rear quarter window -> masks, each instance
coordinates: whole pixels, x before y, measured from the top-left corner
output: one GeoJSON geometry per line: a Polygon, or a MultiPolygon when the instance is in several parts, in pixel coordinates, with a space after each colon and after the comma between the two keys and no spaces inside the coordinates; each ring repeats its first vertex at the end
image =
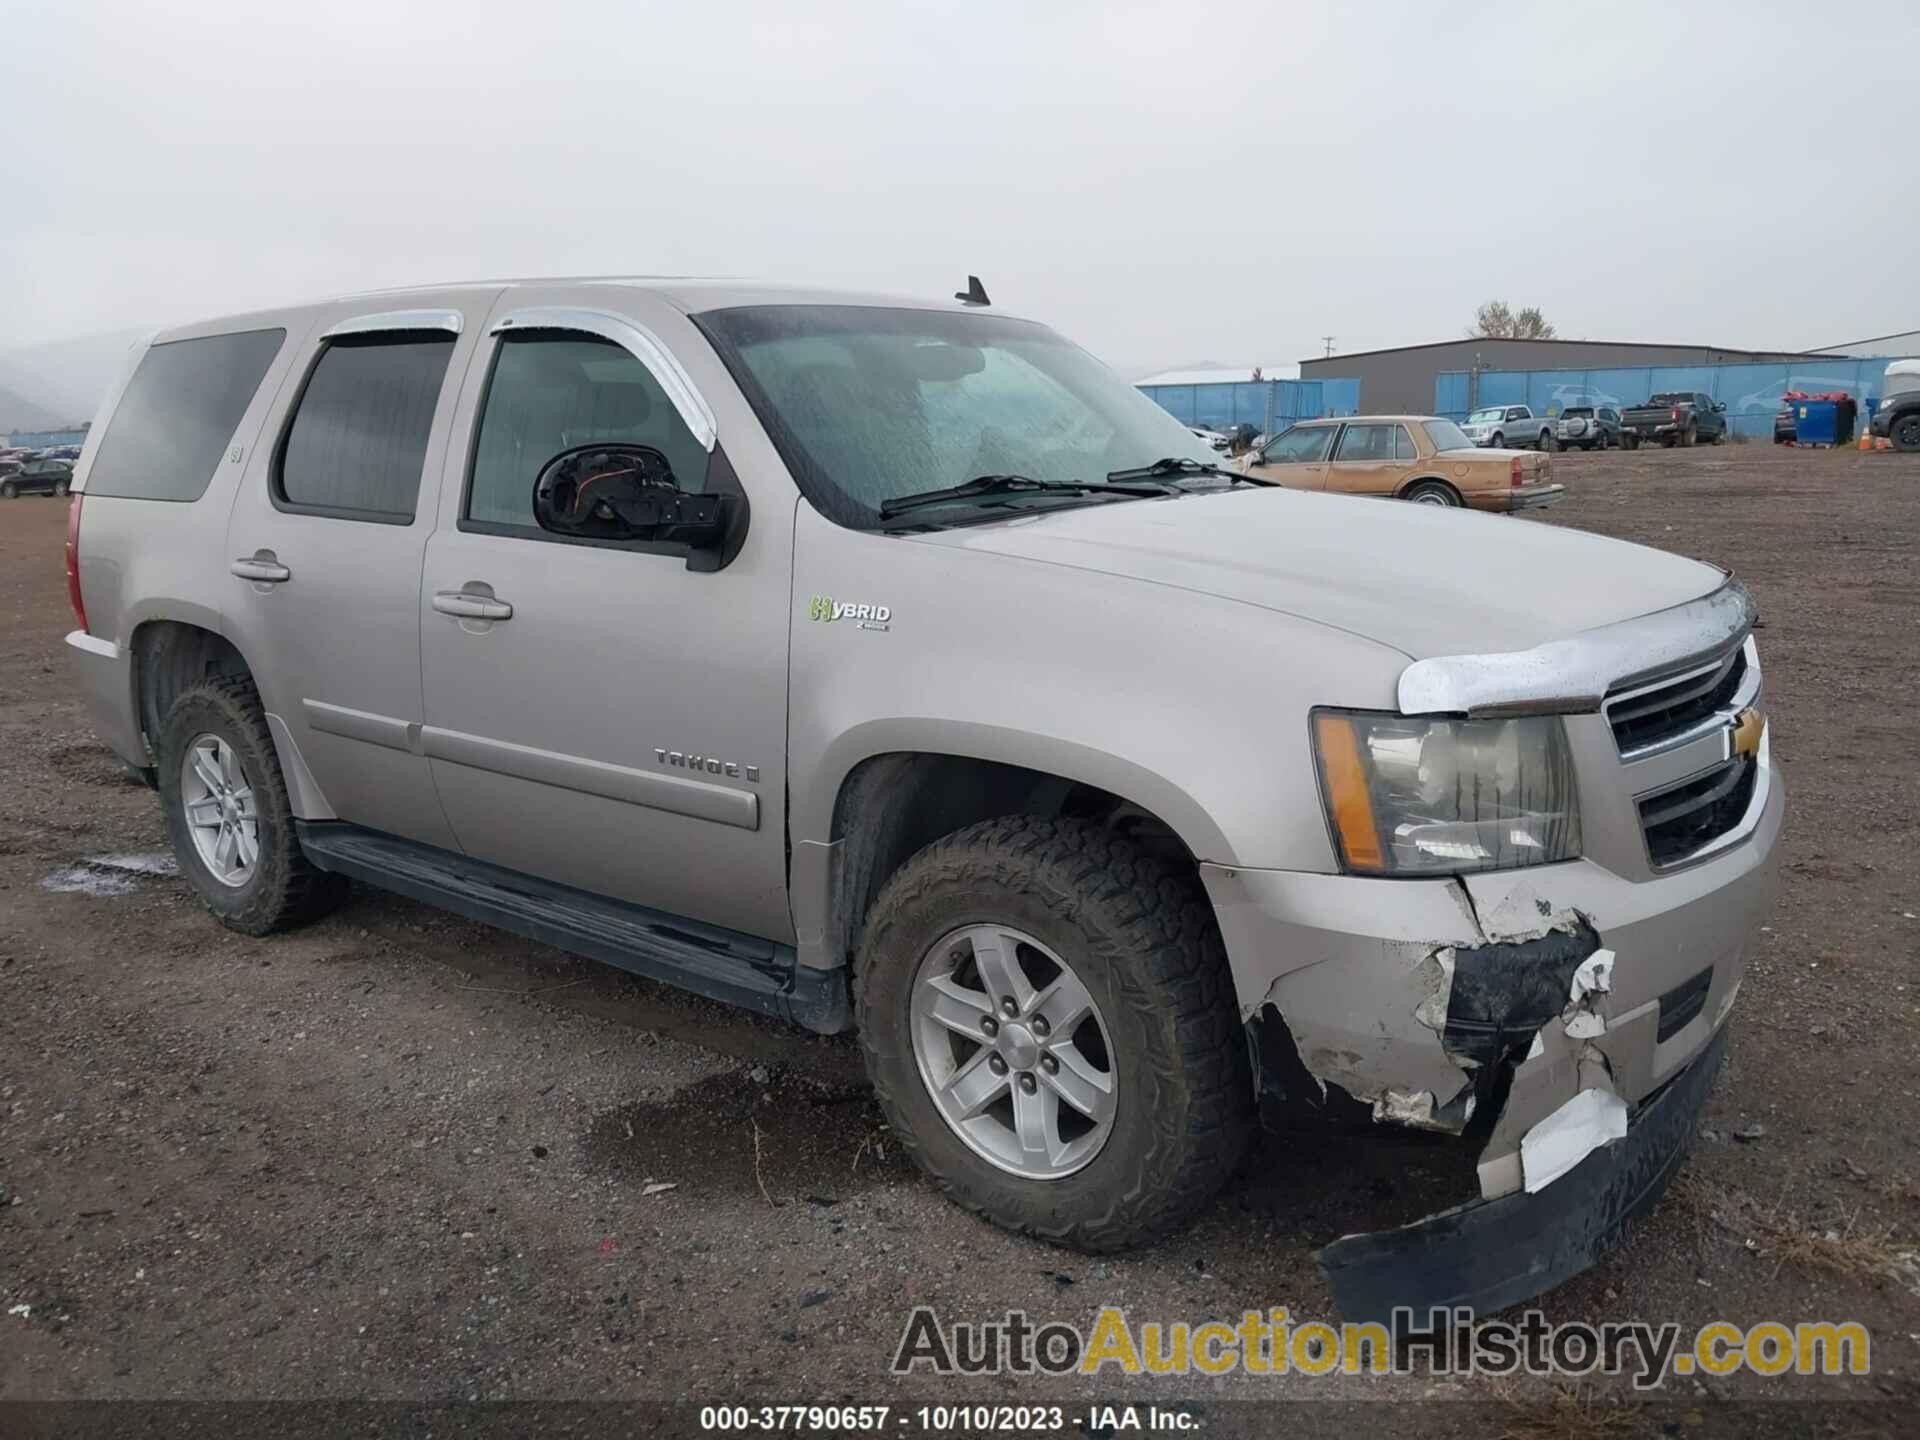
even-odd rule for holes
{"type": "Polygon", "coordinates": [[[180,502],[194,502],[204,493],[238,424],[285,339],[285,329],[273,328],[155,344],[143,356],[108,424],[86,482],[88,495],[180,502]]]}

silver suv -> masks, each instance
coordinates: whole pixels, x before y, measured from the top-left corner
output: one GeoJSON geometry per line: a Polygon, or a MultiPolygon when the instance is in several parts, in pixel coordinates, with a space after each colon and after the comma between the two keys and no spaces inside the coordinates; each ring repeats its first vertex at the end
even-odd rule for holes
{"type": "Polygon", "coordinates": [[[1308,1112],[1461,1134],[1480,1149],[1478,1196],[1426,1227],[1335,1242],[1321,1256],[1350,1315],[1436,1299],[1493,1306],[1526,1297],[1588,1265],[1665,1182],[1719,1061],[1750,933],[1766,901],[1785,796],[1770,759],[1748,595],[1722,571],[1663,553],[1510,519],[1274,489],[1220,470],[1186,429],[1051,329],[986,308],[720,283],[599,281],[469,285],[341,300],[184,326],[137,350],[92,430],[77,472],[68,546],[74,673],[105,741],[156,784],[182,868],[220,921],[257,935],[317,916],[354,878],[827,1033],[858,1025],[875,1089],[899,1137],[955,1200],[1001,1224],[1088,1250],[1142,1243],[1188,1218],[1235,1171],[1262,1091],[1308,1112]]]}

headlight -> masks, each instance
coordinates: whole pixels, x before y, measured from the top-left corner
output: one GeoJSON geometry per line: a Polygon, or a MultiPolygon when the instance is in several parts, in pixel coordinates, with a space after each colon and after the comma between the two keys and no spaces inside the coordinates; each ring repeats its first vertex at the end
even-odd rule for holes
{"type": "Polygon", "coordinates": [[[1331,829],[1349,871],[1402,877],[1513,868],[1577,858],[1581,844],[1575,776],[1561,721],[1551,716],[1497,720],[1422,719],[1367,712],[1316,711],[1312,720],[1322,788],[1331,829]]]}

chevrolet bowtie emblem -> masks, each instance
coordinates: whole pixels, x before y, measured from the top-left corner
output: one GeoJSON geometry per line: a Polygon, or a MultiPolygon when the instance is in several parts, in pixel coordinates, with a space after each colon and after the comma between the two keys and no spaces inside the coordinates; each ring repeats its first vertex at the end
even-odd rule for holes
{"type": "Polygon", "coordinates": [[[1758,754],[1766,726],[1766,717],[1758,707],[1748,707],[1737,713],[1730,737],[1730,755],[1752,758],[1758,754]]]}

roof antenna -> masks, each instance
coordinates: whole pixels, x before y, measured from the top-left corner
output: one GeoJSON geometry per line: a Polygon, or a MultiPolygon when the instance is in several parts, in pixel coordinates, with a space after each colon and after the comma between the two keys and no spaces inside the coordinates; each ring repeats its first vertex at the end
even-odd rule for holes
{"type": "Polygon", "coordinates": [[[990,306],[991,302],[978,275],[968,275],[968,290],[956,292],[954,298],[966,304],[985,307],[990,306]]]}

